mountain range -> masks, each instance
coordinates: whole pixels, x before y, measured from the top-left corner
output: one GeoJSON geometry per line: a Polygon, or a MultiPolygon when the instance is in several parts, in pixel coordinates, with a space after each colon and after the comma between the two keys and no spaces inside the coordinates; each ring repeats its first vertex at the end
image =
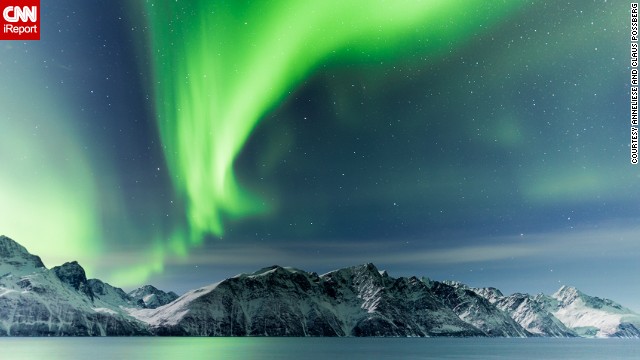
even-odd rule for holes
{"type": "Polygon", "coordinates": [[[30,254],[25,248],[8,237],[0,236],[0,336],[133,336],[137,335],[182,336],[372,336],[415,337],[438,336],[539,337],[609,337],[640,338],[640,315],[611,300],[586,295],[574,287],[562,287],[553,295],[516,293],[506,296],[496,288],[474,288],[458,282],[431,280],[427,278],[407,277],[394,278],[371,263],[336,270],[322,275],[293,268],[274,265],[248,274],[240,274],[211,285],[190,291],[181,296],[147,285],[127,293],[121,289],[97,279],[87,279],[84,269],[75,261],[47,269],[38,256],[30,254]]]}

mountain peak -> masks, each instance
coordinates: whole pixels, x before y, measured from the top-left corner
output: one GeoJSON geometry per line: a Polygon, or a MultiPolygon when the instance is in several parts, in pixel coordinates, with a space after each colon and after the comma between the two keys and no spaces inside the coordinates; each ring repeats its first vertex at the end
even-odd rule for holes
{"type": "Polygon", "coordinates": [[[54,267],[51,269],[54,273],[60,280],[62,282],[69,285],[73,288],[85,294],[93,300],[94,296],[90,286],[88,286],[87,281],[85,270],[79,265],[77,261],[73,261],[62,264],[64,265],[54,267]]]}
{"type": "Polygon", "coordinates": [[[87,282],[86,274],[83,268],[79,265],[77,261],[73,261],[71,262],[67,262],[62,265],[51,268],[61,281],[70,285],[75,289],[78,290],[79,287],[87,282]]]}
{"type": "Polygon", "coordinates": [[[339,271],[343,270],[347,270],[352,271],[355,273],[360,273],[362,274],[367,273],[375,275],[376,277],[381,276],[382,276],[375,264],[371,263],[365,263],[367,264],[363,264],[354,266],[339,270],[339,271]]]}
{"type": "Polygon", "coordinates": [[[128,295],[139,304],[147,308],[156,308],[160,306],[165,305],[173,301],[178,298],[178,295],[171,291],[167,293],[151,285],[145,285],[130,292],[128,295]]]}
{"type": "Polygon", "coordinates": [[[282,270],[284,269],[282,266],[278,265],[271,265],[258,270],[250,274],[250,275],[254,276],[266,274],[271,272],[276,271],[282,270]]]}
{"type": "Polygon", "coordinates": [[[373,263],[365,263],[367,264],[362,264],[339,269],[334,270],[324,274],[320,277],[329,278],[350,278],[355,275],[371,277],[376,278],[389,278],[388,274],[384,275],[381,273],[373,263]]]}
{"type": "Polygon", "coordinates": [[[577,299],[581,297],[584,294],[576,288],[571,286],[567,286],[563,285],[557,292],[551,296],[562,303],[567,304],[574,302],[577,299]]]}
{"type": "Polygon", "coordinates": [[[23,267],[29,265],[38,268],[43,268],[45,267],[39,256],[30,254],[26,248],[8,237],[0,234],[0,264],[5,263],[19,267],[23,267]]]}
{"type": "Polygon", "coordinates": [[[379,271],[375,264],[371,263],[367,263],[367,264],[362,265],[365,266],[367,270],[372,271],[379,273],[379,271]]]}
{"type": "Polygon", "coordinates": [[[129,293],[130,296],[136,296],[142,294],[147,294],[152,293],[158,291],[158,289],[152,285],[144,285],[134,290],[129,293]]]}

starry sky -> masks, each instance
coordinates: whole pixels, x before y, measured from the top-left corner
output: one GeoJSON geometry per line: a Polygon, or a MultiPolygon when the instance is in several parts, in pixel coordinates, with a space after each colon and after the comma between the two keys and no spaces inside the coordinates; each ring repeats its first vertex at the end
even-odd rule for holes
{"type": "Polygon", "coordinates": [[[608,297],[640,312],[640,228],[638,224],[640,168],[629,163],[629,3],[605,1],[394,1],[275,1],[58,1],[41,3],[41,41],[0,43],[0,231],[42,257],[47,267],[78,259],[89,275],[128,289],[147,283],[180,292],[274,264],[321,272],[371,261],[394,276],[414,275],[462,281],[472,286],[495,286],[506,292],[552,293],[562,285],[573,285],[592,295],[608,297]]]}

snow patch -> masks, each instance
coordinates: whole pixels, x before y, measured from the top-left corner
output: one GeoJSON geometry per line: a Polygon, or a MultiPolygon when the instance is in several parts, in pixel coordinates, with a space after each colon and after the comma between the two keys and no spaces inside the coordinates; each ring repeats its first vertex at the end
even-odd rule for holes
{"type": "Polygon", "coordinates": [[[117,313],[117,312],[111,309],[105,308],[92,308],[95,312],[100,313],[104,313],[114,315],[118,314],[117,313]]]}

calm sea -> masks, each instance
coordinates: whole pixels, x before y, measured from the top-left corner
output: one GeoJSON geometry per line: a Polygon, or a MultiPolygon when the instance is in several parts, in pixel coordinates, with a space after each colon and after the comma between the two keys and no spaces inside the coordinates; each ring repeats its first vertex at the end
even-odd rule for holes
{"type": "Polygon", "coordinates": [[[516,339],[456,338],[175,338],[138,337],[134,338],[0,338],[0,359],[87,359],[91,360],[112,359],[150,359],[157,360],[192,359],[331,359],[504,359],[636,359],[640,358],[640,340],[604,339],[516,339]]]}

